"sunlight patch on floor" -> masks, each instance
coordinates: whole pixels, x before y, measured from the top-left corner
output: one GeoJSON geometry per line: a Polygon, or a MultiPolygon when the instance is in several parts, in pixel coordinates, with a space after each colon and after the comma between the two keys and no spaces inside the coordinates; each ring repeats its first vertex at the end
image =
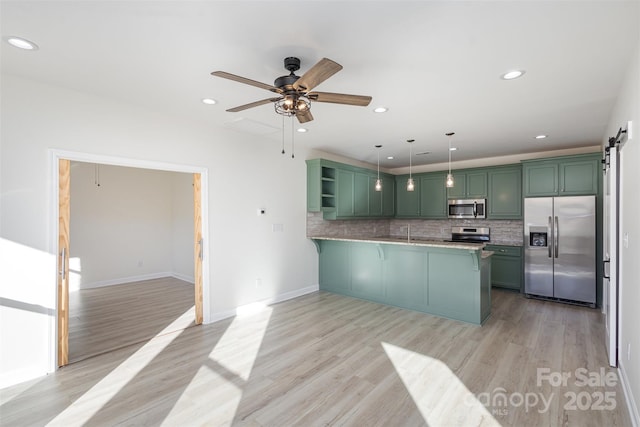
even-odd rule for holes
{"type": "Polygon", "coordinates": [[[191,423],[205,424],[213,422],[217,425],[231,425],[242,397],[245,386],[249,379],[271,317],[273,308],[262,305],[253,304],[245,309],[239,309],[238,314],[234,319],[209,355],[207,363],[200,368],[163,422],[163,425],[185,425],[191,423]]]}
{"type": "Polygon", "coordinates": [[[434,426],[441,425],[500,426],[500,424],[466,387],[450,369],[447,365],[440,360],[387,343],[382,342],[382,346],[427,424],[434,426]]]}
{"type": "Polygon", "coordinates": [[[88,421],[139,373],[177,337],[179,333],[168,335],[168,333],[183,330],[193,323],[193,312],[193,306],[170,324],[97,383],[69,406],[49,423],[53,425],[81,425],[88,421]]]}

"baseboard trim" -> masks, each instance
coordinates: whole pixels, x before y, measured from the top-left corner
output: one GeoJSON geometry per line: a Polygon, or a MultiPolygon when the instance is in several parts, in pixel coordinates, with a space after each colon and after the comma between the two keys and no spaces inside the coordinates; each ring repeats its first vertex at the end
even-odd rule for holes
{"type": "Polygon", "coordinates": [[[195,284],[195,280],[193,276],[184,275],[180,273],[174,273],[176,272],[172,273],[171,272],[170,276],[183,281],[193,284],[195,284]]]}
{"type": "Polygon", "coordinates": [[[208,323],[212,323],[232,317],[236,316],[239,312],[243,311],[243,308],[257,303],[266,305],[270,305],[292,299],[315,292],[319,290],[319,284],[310,286],[283,293],[276,296],[238,307],[235,309],[222,312],[214,313],[211,316],[208,323]]]}
{"type": "Polygon", "coordinates": [[[80,290],[89,289],[122,284],[133,282],[149,280],[162,278],[169,277],[173,277],[173,273],[169,272],[159,272],[157,273],[152,273],[127,277],[112,279],[90,283],[84,284],[81,285],[80,290]]]}
{"type": "Polygon", "coordinates": [[[619,373],[619,377],[621,380],[627,406],[629,410],[629,414],[632,422],[633,427],[640,427],[640,414],[634,398],[633,393],[630,387],[630,383],[624,367],[622,363],[619,363],[618,371],[619,373]]]}

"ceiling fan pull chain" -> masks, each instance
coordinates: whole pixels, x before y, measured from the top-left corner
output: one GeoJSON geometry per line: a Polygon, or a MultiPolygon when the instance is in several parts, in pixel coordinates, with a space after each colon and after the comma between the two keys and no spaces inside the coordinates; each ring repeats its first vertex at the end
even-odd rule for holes
{"type": "Polygon", "coordinates": [[[292,159],[295,158],[294,153],[294,123],[293,116],[291,116],[291,140],[292,152],[292,156],[291,154],[292,159]]]}
{"type": "Polygon", "coordinates": [[[285,120],[283,115],[282,117],[282,152],[281,152],[284,156],[285,152],[284,146],[285,144],[285,134],[284,136],[285,130],[284,131],[285,124],[285,120]]]}

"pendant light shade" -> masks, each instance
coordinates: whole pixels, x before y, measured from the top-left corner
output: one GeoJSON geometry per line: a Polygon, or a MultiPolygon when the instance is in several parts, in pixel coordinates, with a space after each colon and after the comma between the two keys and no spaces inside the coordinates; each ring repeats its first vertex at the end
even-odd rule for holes
{"type": "Polygon", "coordinates": [[[406,141],[408,142],[410,147],[409,168],[409,178],[407,182],[407,190],[408,192],[412,192],[415,190],[415,186],[414,181],[412,178],[412,145],[410,145],[414,142],[413,138],[406,141]]]}
{"type": "Polygon", "coordinates": [[[449,157],[448,166],[448,173],[446,179],[446,188],[450,188],[454,187],[455,184],[453,176],[451,172],[451,137],[456,133],[452,132],[446,133],[447,137],[448,135],[448,144],[449,148],[448,153],[449,157]]]}
{"type": "Polygon", "coordinates": [[[380,178],[380,149],[383,145],[374,145],[377,149],[377,178],[375,184],[375,191],[379,192],[382,191],[382,182],[380,178]]]}

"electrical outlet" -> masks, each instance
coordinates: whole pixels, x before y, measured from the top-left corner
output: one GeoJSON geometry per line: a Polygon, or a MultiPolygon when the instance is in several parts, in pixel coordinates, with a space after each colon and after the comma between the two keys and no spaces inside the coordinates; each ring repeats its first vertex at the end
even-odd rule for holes
{"type": "Polygon", "coordinates": [[[625,232],[623,236],[623,242],[624,248],[628,248],[629,246],[629,233],[627,232],[625,232]]]}
{"type": "Polygon", "coordinates": [[[627,126],[627,138],[628,140],[632,140],[633,138],[633,134],[632,129],[633,121],[628,121],[627,126]]]}

